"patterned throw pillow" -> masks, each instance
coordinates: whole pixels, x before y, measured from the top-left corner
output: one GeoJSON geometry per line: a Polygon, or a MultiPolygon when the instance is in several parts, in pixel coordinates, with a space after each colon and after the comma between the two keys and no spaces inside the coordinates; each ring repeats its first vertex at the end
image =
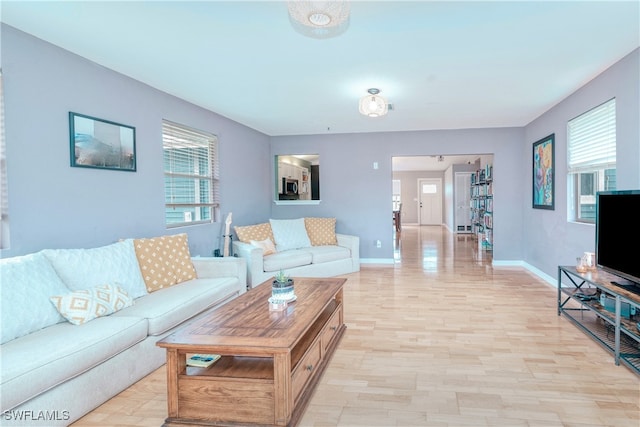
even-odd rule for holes
{"type": "Polygon", "coordinates": [[[151,292],[196,278],[196,272],[190,255],[186,233],[175,235],[138,239],[134,239],[134,246],[140,269],[148,291],[151,292]]]}
{"type": "Polygon", "coordinates": [[[75,325],[80,325],[99,317],[108,315],[129,306],[133,305],[133,300],[124,289],[115,285],[102,285],[93,288],[75,291],[68,294],[49,297],[60,314],[64,317],[71,323],[75,325]]]}
{"type": "Polygon", "coordinates": [[[274,241],[274,237],[270,223],[262,223],[257,225],[245,226],[235,226],[234,229],[239,241],[246,243],[250,243],[252,239],[253,240],[258,241],[262,241],[268,238],[272,241],[274,241]]]}
{"type": "Polygon", "coordinates": [[[337,245],[337,240],[335,230],[336,218],[317,218],[307,217],[305,220],[305,226],[312,246],[331,245],[337,245]]]}
{"type": "Polygon", "coordinates": [[[278,251],[310,247],[311,245],[304,223],[304,218],[298,218],[300,219],[280,220],[270,219],[270,223],[274,234],[276,247],[278,251]]]}
{"type": "Polygon", "coordinates": [[[252,245],[261,248],[263,251],[263,256],[269,255],[277,252],[274,244],[270,238],[261,241],[251,240],[250,243],[252,245]]]}

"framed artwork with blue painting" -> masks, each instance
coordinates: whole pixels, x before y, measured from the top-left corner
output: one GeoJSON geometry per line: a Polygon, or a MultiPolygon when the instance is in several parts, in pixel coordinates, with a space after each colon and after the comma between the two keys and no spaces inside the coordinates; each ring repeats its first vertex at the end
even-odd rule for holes
{"type": "Polygon", "coordinates": [[[555,195],[554,194],[554,178],[555,162],[554,157],[555,134],[552,134],[533,143],[533,184],[532,207],[538,209],[554,210],[555,195]]]}
{"type": "Polygon", "coordinates": [[[135,128],[114,122],[76,113],[70,111],[69,116],[70,140],[70,159],[72,167],[82,167],[136,172],[135,128]]]}

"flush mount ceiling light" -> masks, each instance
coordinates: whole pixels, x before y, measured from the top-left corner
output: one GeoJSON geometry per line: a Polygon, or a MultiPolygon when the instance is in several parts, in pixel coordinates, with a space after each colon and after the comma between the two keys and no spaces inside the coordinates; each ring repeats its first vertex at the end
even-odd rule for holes
{"type": "Polygon", "coordinates": [[[335,1],[288,1],[288,8],[290,21],[295,30],[304,35],[309,37],[321,39],[334,37],[343,33],[348,28],[349,24],[350,6],[348,1],[335,1]]]}
{"type": "Polygon", "coordinates": [[[388,105],[386,101],[382,96],[378,95],[380,93],[380,89],[372,88],[367,90],[369,94],[371,94],[360,99],[359,106],[359,110],[361,114],[371,117],[379,117],[385,115],[388,111],[388,105]]]}

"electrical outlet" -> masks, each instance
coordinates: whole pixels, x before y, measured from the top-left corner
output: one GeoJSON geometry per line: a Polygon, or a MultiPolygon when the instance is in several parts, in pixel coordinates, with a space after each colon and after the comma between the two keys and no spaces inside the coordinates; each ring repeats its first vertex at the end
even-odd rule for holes
{"type": "Polygon", "coordinates": [[[381,248],[381,242],[380,240],[376,240],[376,246],[377,248],[381,248]]]}

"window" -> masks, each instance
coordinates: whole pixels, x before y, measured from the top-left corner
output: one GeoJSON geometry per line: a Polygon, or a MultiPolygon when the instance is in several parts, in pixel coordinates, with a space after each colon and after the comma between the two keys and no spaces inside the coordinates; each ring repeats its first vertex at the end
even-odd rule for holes
{"type": "Polygon", "coordinates": [[[437,192],[437,186],[434,184],[423,184],[422,187],[422,193],[425,194],[436,194],[437,192]]]}
{"type": "Polygon", "coordinates": [[[215,222],[219,205],[219,190],[217,148],[217,136],[192,129],[163,120],[163,141],[165,185],[165,216],[167,227],[175,227],[203,223],[215,222]]]}
{"type": "Polygon", "coordinates": [[[276,205],[303,204],[316,204],[320,203],[320,173],[319,154],[281,154],[275,156],[275,174],[276,180],[274,188],[274,201],[276,205]],[[282,180],[287,179],[288,185],[282,180]]]}
{"type": "Polygon", "coordinates": [[[593,223],[595,219],[595,196],[598,191],[616,190],[616,107],[615,98],[569,121],[567,130],[568,160],[569,206],[570,220],[593,223]]]}

